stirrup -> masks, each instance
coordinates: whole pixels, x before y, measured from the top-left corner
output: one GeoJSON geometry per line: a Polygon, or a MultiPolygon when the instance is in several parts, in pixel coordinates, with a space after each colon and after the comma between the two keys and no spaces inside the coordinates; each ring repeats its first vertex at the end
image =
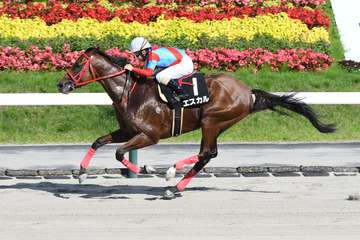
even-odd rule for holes
{"type": "Polygon", "coordinates": [[[185,94],[183,91],[180,93],[176,93],[175,99],[176,98],[177,98],[181,101],[186,99],[190,97],[189,96],[186,92],[185,94]]]}
{"type": "Polygon", "coordinates": [[[181,100],[183,100],[189,98],[189,94],[185,92],[182,88],[179,88],[175,90],[175,96],[181,100]]]}

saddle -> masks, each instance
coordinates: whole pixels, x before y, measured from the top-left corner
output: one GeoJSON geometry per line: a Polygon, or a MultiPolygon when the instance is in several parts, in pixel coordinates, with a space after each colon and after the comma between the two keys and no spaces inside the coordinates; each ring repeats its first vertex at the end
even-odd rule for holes
{"type": "Polygon", "coordinates": [[[176,80],[180,86],[183,90],[189,97],[180,101],[177,99],[176,94],[172,92],[170,88],[162,84],[158,84],[158,89],[159,95],[162,101],[166,102],[171,109],[178,108],[196,108],[210,101],[207,86],[205,80],[204,74],[197,72],[193,73],[176,80]]]}
{"type": "Polygon", "coordinates": [[[204,74],[196,72],[193,73],[176,80],[185,93],[189,96],[187,99],[178,100],[170,88],[162,84],[158,84],[158,89],[159,95],[162,101],[166,102],[172,110],[172,136],[179,136],[182,132],[183,110],[185,108],[196,108],[210,101],[207,86],[205,80],[204,74]]]}

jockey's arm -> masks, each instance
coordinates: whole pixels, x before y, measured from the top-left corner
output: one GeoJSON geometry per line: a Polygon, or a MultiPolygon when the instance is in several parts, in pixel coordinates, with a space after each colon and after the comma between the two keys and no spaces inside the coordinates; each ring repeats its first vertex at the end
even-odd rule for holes
{"type": "Polygon", "coordinates": [[[144,69],[134,67],[132,71],[142,76],[150,77],[151,76],[154,74],[154,71],[160,59],[158,55],[155,53],[151,53],[144,69]]]}
{"type": "Polygon", "coordinates": [[[134,67],[133,69],[133,73],[134,72],[142,76],[150,77],[151,76],[154,74],[154,70],[150,68],[147,68],[143,69],[134,67]]]}

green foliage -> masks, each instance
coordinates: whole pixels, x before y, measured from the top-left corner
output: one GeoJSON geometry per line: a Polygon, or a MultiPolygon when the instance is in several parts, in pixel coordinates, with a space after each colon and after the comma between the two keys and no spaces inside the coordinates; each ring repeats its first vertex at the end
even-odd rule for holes
{"type": "MultiPolygon", "coordinates": [[[[169,46],[194,50],[205,48],[211,49],[216,48],[226,48],[244,50],[250,48],[264,48],[264,46],[271,51],[275,51],[286,48],[305,48],[303,49],[311,48],[318,52],[329,53],[330,45],[322,41],[314,43],[293,42],[272,38],[274,37],[263,35],[259,35],[250,41],[243,39],[237,39],[233,41],[221,37],[217,38],[211,38],[206,35],[202,35],[198,42],[194,43],[187,41],[182,37],[173,40],[165,39],[149,39],[150,41],[163,46],[169,46]]],[[[43,49],[49,46],[53,49],[54,52],[61,52],[63,48],[64,44],[70,44],[72,50],[83,50],[89,47],[100,47],[103,49],[108,49],[117,47],[123,50],[128,48],[131,40],[134,36],[130,36],[123,38],[116,35],[109,34],[100,39],[91,36],[83,37],[53,38],[47,39],[32,38],[28,40],[23,40],[15,38],[3,38],[0,36],[0,46],[17,47],[23,50],[29,49],[33,44],[43,49]]]]}
{"type": "Polygon", "coordinates": [[[343,49],[336,23],[332,8],[330,1],[327,1],[327,3],[323,5],[322,6],[322,7],[326,12],[329,17],[330,17],[331,21],[329,32],[331,45],[330,48],[330,52],[332,57],[337,59],[338,60],[343,60],[344,58],[344,49],[343,49]]]}

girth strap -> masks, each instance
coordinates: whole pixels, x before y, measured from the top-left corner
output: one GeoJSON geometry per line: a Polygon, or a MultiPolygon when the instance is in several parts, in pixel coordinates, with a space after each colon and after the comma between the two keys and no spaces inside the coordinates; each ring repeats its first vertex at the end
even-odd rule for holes
{"type": "Polygon", "coordinates": [[[175,107],[172,111],[172,136],[177,136],[181,135],[182,131],[183,117],[183,112],[184,108],[179,107],[175,107]]]}

